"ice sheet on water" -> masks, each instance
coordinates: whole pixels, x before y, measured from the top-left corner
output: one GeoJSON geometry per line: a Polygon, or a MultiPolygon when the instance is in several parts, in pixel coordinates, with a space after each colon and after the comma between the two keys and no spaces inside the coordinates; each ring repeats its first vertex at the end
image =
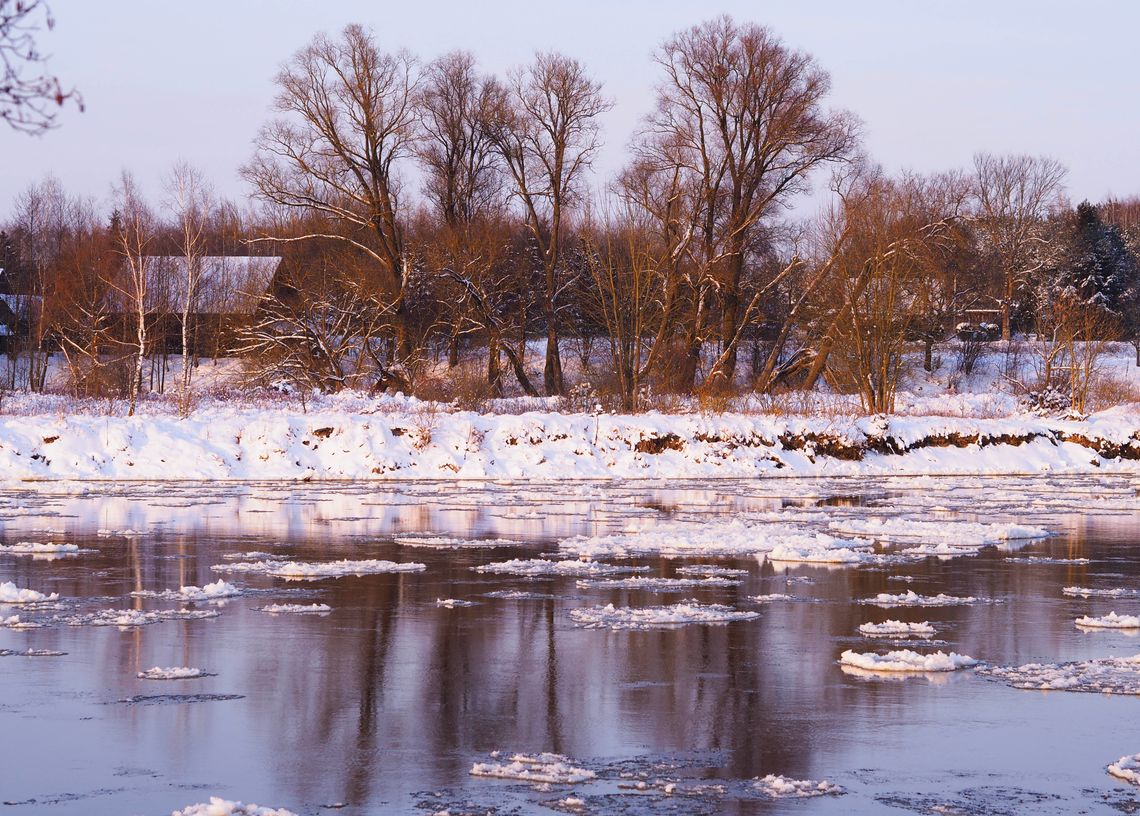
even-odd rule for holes
{"type": "Polygon", "coordinates": [[[1109,765],[1106,770],[1111,775],[1125,781],[1136,785],[1140,785],[1140,754],[1124,756],[1109,765]]]}
{"type": "Polygon", "coordinates": [[[881,593],[873,597],[861,600],[860,603],[889,608],[894,607],[912,606],[921,607],[936,607],[973,604],[984,600],[970,596],[952,596],[941,593],[935,596],[926,596],[918,594],[911,590],[899,594],[881,593]]]}
{"type": "Polygon", "coordinates": [[[332,611],[331,606],[321,603],[315,603],[306,605],[302,604],[290,604],[270,604],[255,608],[256,611],[272,614],[326,614],[332,611]]]}
{"type": "Polygon", "coordinates": [[[935,627],[926,621],[914,623],[889,619],[881,623],[864,623],[857,628],[862,635],[870,637],[887,637],[902,638],[915,637],[926,638],[934,636],[936,632],[935,627]]]}
{"type": "Polygon", "coordinates": [[[1014,688],[1032,690],[1059,690],[1063,691],[1133,695],[1140,694],[1140,653],[1131,657],[1119,658],[1106,658],[1060,663],[1032,663],[1014,667],[987,667],[979,670],[980,674],[1002,680],[1014,688]]]}
{"type": "Polygon", "coordinates": [[[519,780],[527,782],[543,784],[575,784],[595,779],[596,773],[588,769],[574,766],[566,756],[550,753],[542,753],[537,755],[513,754],[506,762],[499,761],[474,764],[469,773],[474,776],[519,780]]]}
{"type": "Polygon", "coordinates": [[[148,680],[179,680],[203,678],[214,675],[199,668],[189,667],[160,667],[156,666],[138,673],[137,678],[148,680]]]}
{"type": "Polygon", "coordinates": [[[588,628],[631,629],[647,629],[676,626],[686,624],[719,624],[754,619],[760,616],[758,611],[739,610],[729,606],[716,604],[702,604],[690,599],[673,605],[650,607],[616,607],[612,604],[588,608],[573,609],[570,613],[571,618],[577,625],[588,628]]]}
{"type": "Polygon", "coordinates": [[[576,560],[572,559],[557,561],[542,559],[513,559],[503,562],[496,562],[473,568],[475,572],[497,574],[507,574],[531,577],[542,576],[585,576],[608,575],[649,571],[649,566],[638,567],[613,565],[590,560],[576,560]]]}
{"type": "Polygon", "coordinates": [[[1140,617],[1129,615],[1119,615],[1113,611],[1102,617],[1083,616],[1075,620],[1075,625],[1082,628],[1103,629],[1140,629],[1140,617]]]}
{"type": "Polygon", "coordinates": [[[294,812],[281,808],[262,807],[255,804],[245,804],[239,801],[226,800],[219,797],[211,796],[209,802],[190,805],[180,810],[173,811],[170,816],[298,816],[294,812]]]}
{"type": "Polygon", "coordinates": [[[151,591],[147,590],[131,592],[132,596],[187,602],[202,602],[238,596],[242,594],[242,590],[235,586],[220,579],[217,581],[200,587],[194,586],[183,586],[176,590],[151,591]]]}
{"type": "Polygon", "coordinates": [[[1124,598],[1140,598],[1140,590],[1127,588],[1089,588],[1076,586],[1062,587],[1062,594],[1071,597],[1080,597],[1084,598],[1095,597],[1124,598]]]}
{"type": "Polygon", "coordinates": [[[929,654],[921,654],[908,649],[887,652],[884,656],[876,653],[860,653],[853,650],[846,650],[841,654],[839,662],[844,665],[875,672],[919,673],[952,671],[977,665],[979,661],[971,657],[953,652],[947,653],[940,651],[929,654]]]}
{"type": "Polygon", "coordinates": [[[0,604],[18,605],[27,604],[33,604],[50,601],[58,600],[58,593],[45,594],[28,588],[18,588],[14,582],[0,582],[0,604]]]}
{"type": "Polygon", "coordinates": [[[148,625],[171,620],[195,620],[216,617],[220,614],[214,610],[168,610],[146,611],[134,609],[109,609],[95,612],[60,616],[56,620],[70,626],[116,626],[125,628],[148,625]]]}
{"type": "Polygon", "coordinates": [[[713,576],[701,578],[669,578],[645,576],[608,579],[590,579],[578,580],[575,584],[581,589],[617,589],[640,590],[661,593],[686,591],[704,588],[722,588],[740,585],[739,579],[713,576]]]}
{"type": "Polygon", "coordinates": [[[399,563],[386,560],[352,560],[345,559],[333,562],[255,561],[212,565],[211,570],[219,572],[252,573],[299,580],[314,580],[371,574],[423,572],[426,568],[425,564],[414,562],[399,563]]]}
{"type": "Polygon", "coordinates": [[[770,774],[756,780],[753,784],[758,791],[773,799],[790,798],[803,798],[830,795],[840,795],[846,792],[843,788],[826,780],[798,780],[780,775],[770,774]]]}

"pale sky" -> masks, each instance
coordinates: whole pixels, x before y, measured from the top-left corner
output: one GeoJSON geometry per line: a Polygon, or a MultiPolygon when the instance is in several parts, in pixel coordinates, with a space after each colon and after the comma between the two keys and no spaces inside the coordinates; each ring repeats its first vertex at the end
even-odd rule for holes
{"type": "Polygon", "coordinates": [[[820,0],[814,2],[633,0],[431,2],[427,0],[198,0],[186,4],[151,0],[51,0],[58,27],[40,39],[54,72],[83,91],[87,112],[65,111],[58,129],[36,139],[0,128],[0,220],[8,216],[15,194],[51,171],[72,191],[104,199],[122,168],[130,169],[157,200],[170,164],[182,158],[203,168],[221,193],[237,198],[247,194],[236,170],[250,155],[253,136],[270,113],[274,73],[319,30],[335,32],[351,21],[371,26],[382,49],[407,48],[426,60],[456,48],[472,50],[486,71],[499,72],[528,60],[536,49],[562,51],[585,62],[617,104],[604,121],[605,147],[595,165],[601,183],[623,164],[629,136],[652,104],[652,89],[660,74],[650,54],[670,33],[721,13],[771,26],[789,45],[812,53],[833,78],[832,105],[854,111],[864,121],[867,149],[890,170],[933,171],[967,166],[975,150],[1053,155],[1068,165],[1072,200],[1140,193],[1140,61],[1137,56],[1140,2],[1089,0],[1083,3],[1005,0],[943,2],[820,0]]]}

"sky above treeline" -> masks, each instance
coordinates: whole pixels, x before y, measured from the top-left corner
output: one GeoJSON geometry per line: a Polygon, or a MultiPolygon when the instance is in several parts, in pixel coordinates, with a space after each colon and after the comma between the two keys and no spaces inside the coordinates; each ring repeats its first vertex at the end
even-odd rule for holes
{"type": "Polygon", "coordinates": [[[130,169],[156,201],[161,197],[162,179],[176,159],[202,167],[220,194],[241,199],[249,192],[238,175],[260,125],[270,116],[276,70],[319,31],[335,32],[351,21],[371,27],[382,49],[407,48],[426,61],[455,48],[473,51],[485,71],[498,73],[530,59],[536,50],[558,50],[584,61],[616,104],[603,120],[605,145],[596,162],[595,184],[605,183],[625,162],[627,143],[653,103],[653,87],[662,75],[651,54],[669,34],[721,13],[769,26],[790,45],[812,54],[834,79],[830,104],[854,111],[864,123],[866,149],[888,169],[927,172],[969,166],[974,151],[1046,153],[1069,166],[1068,192],[1073,201],[1140,194],[1140,109],[1136,91],[1140,77],[1135,39],[1140,27],[1140,3],[1113,1],[1000,0],[917,3],[907,0],[786,2],[733,0],[582,0],[553,3],[513,0],[434,2],[427,0],[196,0],[190,4],[146,0],[50,0],[57,27],[39,38],[54,73],[83,93],[87,112],[66,109],[56,130],[36,138],[0,129],[0,219],[9,215],[16,194],[51,172],[71,191],[104,200],[122,169],[130,169]]]}

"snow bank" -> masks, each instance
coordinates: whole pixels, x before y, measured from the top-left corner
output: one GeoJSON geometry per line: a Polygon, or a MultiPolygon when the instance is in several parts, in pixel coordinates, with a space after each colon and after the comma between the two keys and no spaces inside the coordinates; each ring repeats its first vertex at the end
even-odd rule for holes
{"type": "Polygon", "coordinates": [[[325,614],[332,611],[331,606],[321,603],[314,603],[309,605],[297,604],[271,604],[257,607],[256,611],[272,614],[325,614]]]}
{"type": "Polygon", "coordinates": [[[8,604],[12,605],[29,604],[58,600],[58,593],[46,594],[26,588],[19,588],[12,582],[2,582],[0,586],[0,604],[8,604]]]}
{"type": "Polygon", "coordinates": [[[859,653],[852,650],[846,650],[841,654],[839,662],[844,665],[875,672],[946,672],[974,666],[980,662],[970,657],[952,652],[948,654],[940,651],[925,655],[906,649],[887,652],[884,656],[874,653],[859,653]]]}
{"type": "Polygon", "coordinates": [[[1106,658],[1064,663],[1033,663],[1015,667],[988,667],[979,670],[981,674],[1002,680],[1014,688],[1032,690],[1057,690],[1079,692],[1140,695],[1140,654],[1124,658],[1106,658]]]}
{"type": "Polygon", "coordinates": [[[920,595],[911,590],[899,594],[881,593],[871,598],[863,599],[860,603],[889,608],[894,607],[914,606],[919,607],[936,607],[973,604],[981,600],[971,596],[962,597],[946,595],[941,593],[935,596],[928,596],[920,595]]]}
{"type": "Polygon", "coordinates": [[[574,766],[566,756],[550,753],[542,753],[537,755],[513,754],[507,762],[474,763],[469,773],[474,776],[519,780],[527,782],[545,784],[572,784],[584,782],[594,779],[596,775],[594,771],[574,766]]]}
{"type": "Polygon", "coordinates": [[[928,622],[912,623],[889,619],[882,623],[863,623],[857,629],[863,636],[876,637],[884,636],[900,638],[915,637],[932,637],[936,632],[935,628],[928,622]]]}
{"type": "Polygon", "coordinates": [[[1125,629],[1140,629],[1140,617],[1129,615],[1118,615],[1113,611],[1107,615],[1100,617],[1083,616],[1075,620],[1075,625],[1084,628],[1125,629]]]}
{"type": "Polygon", "coordinates": [[[473,568],[477,572],[483,573],[516,575],[529,577],[546,576],[584,576],[607,575],[647,571],[650,567],[629,567],[612,565],[590,560],[569,560],[555,561],[543,559],[513,559],[508,561],[492,563],[473,568]]]}
{"type": "Polygon", "coordinates": [[[313,580],[370,574],[420,572],[426,570],[426,564],[414,562],[400,563],[384,560],[343,560],[331,562],[260,561],[254,562],[241,562],[213,565],[210,570],[221,572],[257,573],[290,579],[305,580],[313,580]]]}
{"type": "Polygon", "coordinates": [[[242,590],[235,586],[220,579],[217,581],[200,587],[194,586],[183,586],[176,590],[150,591],[145,590],[132,592],[131,596],[188,602],[200,602],[216,600],[242,595],[242,590]]]}
{"type": "Polygon", "coordinates": [[[633,608],[629,607],[616,607],[612,604],[597,607],[573,609],[570,613],[571,619],[578,625],[587,628],[633,629],[646,629],[687,624],[719,624],[757,618],[760,612],[737,610],[728,606],[716,604],[701,604],[691,600],[667,606],[633,608]]]}
{"type": "Polygon", "coordinates": [[[233,801],[211,796],[209,802],[190,805],[180,810],[173,811],[170,816],[297,816],[297,814],[283,808],[276,808],[262,807],[255,804],[244,804],[238,801],[233,801]]]}
{"type": "Polygon", "coordinates": [[[1140,450],[1140,420],[1133,408],[1117,408],[1080,420],[1022,416],[994,419],[936,416],[849,417],[747,414],[623,415],[594,416],[537,411],[520,414],[481,415],[408,398],[355,398],[319,400],[313,412],[301,415],[295,407],[210,404],[184,421],[169,415],[112,416],[54,410],[36,415],[0,417],[0,479],[262,480],[299,479],[433,479],[701,478],[788,475],[986,474],[1135,471],[1140,450]]]}
{"type": "Polygon", "coordinates": [[[1108,766],[1106,770],[1111,775],[1118,778],[1136,785],[1140,785],[1140,754],[1125,756],[1108,766]]]}
{"type": "Polygon", "coordinates": [[[176,680],[193,679],[214,676],[198,668],[188,667],[153,667],[137,674],[138,679],[155,680],[176,680]]]}
{"type": "Polygon", "coordinates": [[[1084,598],[1097,597],[1120,598],[1140,598],[1140,590],[1125,588],[1089,588],[1074,586],[1061,588],[1062,594],[1071,597],[1080,597],[1084,598]]]}
{"type": "Polygon", "coordinates": [[[758,791],[773,799],[788,798],[802,798],[829,795],[840,795],[846,792],[843,788],[826,780],[817,781],[811,780],[798,780],[780,775],[770,774],[762,778],[757,779],[753,784],[758,791]]]}

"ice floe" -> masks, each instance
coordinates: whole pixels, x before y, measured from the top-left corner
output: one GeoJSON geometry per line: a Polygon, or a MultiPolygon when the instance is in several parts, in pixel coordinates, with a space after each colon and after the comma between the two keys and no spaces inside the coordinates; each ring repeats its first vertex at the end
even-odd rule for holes
{"type": "Polygon", "coordinates": [[[95,612],[61,616],[57,620],[70,626],[116,626],[125,628],[149,625],[165,621],[178,620],[195,620],[216,617],[220,614],[213,610],[168,610],[146,611],[134,609],[110,609],[95,612]]]}
{"type": "Polygon", "coordinates": [[[352,560],[345,559],[333,562],[255,561],[213,565],[211,569],[219,572],[254,573],[289,579],[312,580],[353,576],[362,576],[368,574],[421,572],[427,569],[425,564],[415,562],[399,563],[386,560],[352,560]]]}
{"type": "Polygon", "coordinates": [[[436,599],[436,606],[451,609],[459,607],[471,607],[479,604],[474,601],[458,599],[436,599]]]}
{"type": "Polygon", "coordinates": [[[830,522],[829,528],[841,534],[863,536],[886,542],[913,540],[924,541],[944,541],[959,549],[977,548],[1012,540],[1030,540],[1048,537],[1051,533],[1042,527],[1008,523],[983,523],[948,519],[928,520],[901,518],[870,517],[857,519],[853,518],[830,522]]]}
{"type": "Polygon", "coordinates": [[[511,546],[518,546],[520,542],[508,539],[482,539],[460,538],[430,535],[422,535],[414,536],[406,535],[395,537],[394,542],[402,546],[417,548],[442,549],[490,549],[511,546]]]}
{"type": "Polygon", "coordinates": [[[1140,629],[1140,617],[1129,615],[1119,615],[1113,611],[1102,617],[1083,616],[1075,620],[1075,625],[1084,628],[1117,629],[1140,629]]]}
{"type": "Polygon", "coordinates": [[[612,604],[588,608],[578,608],[570,611],[571,619],[578,625],[587,628],[644,629],[675,626],[685,624],[718,624],[759,618],[760,612],[735,609],[726,605],[703,604],[690,600],[667,606],[641,607],[616,607],[612,604]]]}
{"type": "Polygon", "coordinates": [[[1095,597],[1124,598],[1140,598],[1140,590],[1125,588],[1089,588],[1076,586],[1062,587],[1062,594],[1071,597],[1080,597],[1084,598],[1095,597]]]}
{"type": "Polygon", "coordinates": [[[677,568],[677,574],[688,576],[721,577],[731,578],[734,577],[743,577],[749,574],[749,570],[706,564],[693,564],[681,566],[677,568]]]}
{"type": "Polygon", "coordinates": [[[245,804],[239,801],[233,801],[211,796],[208,803],[201,803],[187,806],[180,810],[173,811],[170,816],[298,816],[294,812],[281,808],[262,807],[255,804],[245,804]]]}
{"type": "Polygon", "coordinates": [[[43,649],[28,649],[19,651],[6,649],[0,649],[0,657],[18,656],[31,657],[53,657],[66,655],[66,652],[43,649]]]}
{"type": "Polygon", "coordinates": [[[1106,658],[1060,663],[1032,663],[1014,667],[988,667],[978,670],[981,674],[1002,680],[1014,688],[1032,690],[1059,690],[1063,691],[1133,695],[1140,694],[1140,653],[1131,657],[1117,658],[1106,658]]]}
{"type": "Polygon", "coordinates": [[[474,776],[519,780],[527,782],[545,784],[572,784],[584,782],[594,779],[596,775],[594,771],[574,766],[566,756],[550,753],[542,753],[536,755],[514,754],[504,762],[475,763],[469,773],[474,776]]]}
{"type": "Polygon", "coordinates": [[[936,607],[973,604],[982,600],[971,596],[962,597],[946,595],[941,593],[935,596],[926,596],[918,594],[911,590],[899,594],[881,593],[873,597],[861,600],[860,603],[890,608],[907,606],[924,607],[936,607]]]}
{"type": "Polygon", "coordinates": [[[91,550],[82,550],[78,545],[62,543],[22,541],[7,545],[0,545],[0,555],[26,555],[55,557],[76,555],[82,552],[91,552],[91,550]]]}
{"type": "Polygon", "coordinates": [[[646,576],[634,576],[614,579],[583,579],[576,582],[577,587],[585,589],[620,589],[639,590],[663,593],[705,588],[722,588],[740,585],[739,579],[714,576],[699,578],[666,578],[646,576]]]}
{"type": "Polygon", "coordinates": [[[507,600],[550,600],[554,598],[553,594],[519,590],[498,590],[486,593],[485,592],[484,597],[507,600]]]}
{"type": "Polygon", "coordinates": [[[36,622],[22,620],[20,615],[13,615],[6,617],[0,617],[0,627],[19,630],[26,629],[41,628],[43,624],[36,622]]]}
{"type": "Polygon", "coordinates": [[[1111,775],[1125,781],[1136,785],[1140,785],[1140,754],[1121,757],[1121,758],[1107,766],[1107,772],[1111,775]]]}
{"type": "Polygon", "coordinates": [[[213,675],[198,668],[190,667],[160,667],[156,666],[136,674],[139,679],[154,680],[179,680],[203,678],[213,675]]]}
{"type": "Polygon", "coordinates": [[[1040,556],[1024,556],[1022,557],[1006,557],[1005,563],[1032,564],[1074,565],[1085,565],[1091,563],[1090,558],[1071,558],[1040,556]]]}
{"type": "Polygon", "coordinates": [[[332,611],[332,607],[326,604],[320,603],[315,603],[306,605],[302,604],[270,604],[255,608],[256,611],[272,614],[326,614],[332,611]]]}
{"type": "Polygon", "coordinates": [[[589,560],[578,560],[572,559],[557,561],[542,559],[514,559],[503,562],[496,562],[473,568],[475,572],[497,574],[509,574],[529,577],[546,576],[585,576],[608,575],[648,571],[649,567],[620,566],[589,560]]]}
{"type": "Polygon", "coordinates": [[[217,581],[200,587],[194,586],[183,586],[176,590],[150,591],[136,591],[131,593],[131,596],[188,602],[201,602],[234,597],[242,594],[242,590],[235,586],[220,579],[217,581]]]}
{"type": "Polygon", "coordinates": [[[789,594],[781,593],[772,593],[759,595],[749,597],[749,600],[760,603],[766,603],[778,601],[803,600],[801,598],[789,594]]]}
{"type": "Polygon", "coordinates": [[[788,798],[803,798],[827,795],[839,795],[845,792],[843,788],[826,780],[798,780],[780,775],[770,774],[756,780],[753,784],[758,791],[773,799],[788,798]]]}
{"type": "Polygon", "coordinates": [[[940,651],[929,654],[922,654],[906,649],[887,652],[884,656],[874,653],[861,653],[846,649],[841,655],[839,662],[844,665],[875,672],[915,672],[915,673],[952,671],[977,665],[979,661],[971,657],[953,652],[947,653],[940,651]]]}
{"type": "Polygon", "coordinates": [[[899,638],[914,637],[926,638],[931,637],[937,632],[929,622],[912,623],[889,619],[882,623],[863,623],[857,629],[862,635],[870,637],[878,637],[882,636],[899,638]]]}
{"type": "Polygon", "coordinates": [[[45,594],[31,589],[18,587],[11,581],[0,583],[0,604],[20,605],[25,604],[32,604],[58,600],[58,593],[45,594]]]}
{"type": "Polygon", "coordinates": [[[832,564],[851,564],[864,563],[876,560],[875,554],[867,551],[855,550],[848,547],[809,546],[799,546],[789,543],[783,543],[776,546],[770,551],[760,556],[774,562],[832,564]]]}

